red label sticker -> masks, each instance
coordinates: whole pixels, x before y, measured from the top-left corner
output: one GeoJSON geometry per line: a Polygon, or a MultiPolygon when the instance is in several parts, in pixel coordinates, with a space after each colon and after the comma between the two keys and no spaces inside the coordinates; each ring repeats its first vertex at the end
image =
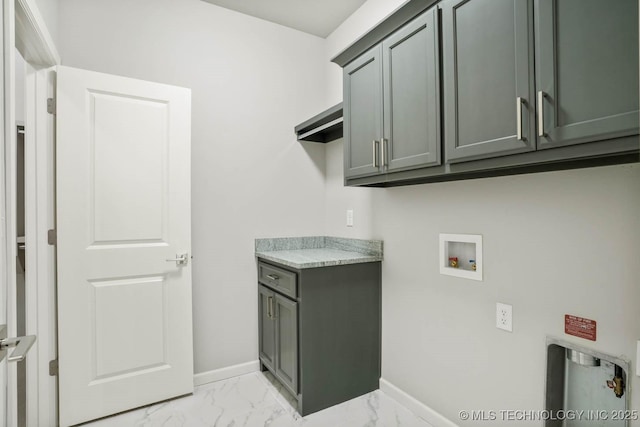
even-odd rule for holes
{"type": "Polygon", "coordinates": [[[592,341],[596,341],[597,322],[593,320],[571,315],[565,315],[565,333],[571,335],[575,336],[592,341]]]}

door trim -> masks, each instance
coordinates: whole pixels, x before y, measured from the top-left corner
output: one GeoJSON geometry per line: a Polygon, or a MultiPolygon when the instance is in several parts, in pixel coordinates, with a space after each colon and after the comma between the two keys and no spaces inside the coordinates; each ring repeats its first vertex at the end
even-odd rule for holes
{"type": "MultiPolygon", "coordinates": [[[[25,154],[25,197],[26,208],[25,229],[27,249],[26,255],[31,268],[25,276],[26,333],[37,336],[37,340],[27,358],[27,425],[57,425],[57,378],[49,376],[49,361],[55,357],[56,345],[55,312],[55,275],[55,264],[54,249],[47,244],[46,229],[53,221],[53,207],[50,203],[54,196],[54,186],[49,178],[53,171],[53,154],[51,150],[54,134],[53,117],[46,112],[46,98],[53,95],[53,81],[46,75],[52,71],[44,69],[60,63],[60,57],[42,16],[34,0],[16,0],[13,12],[4,16],[4,24],[15,28],[15,39],[4,46],[12,56],[14,47],[18,49],[27,63],[25,82],[25,141],[26,145],[25,154]]],[[[15,90],[15,79],[10,82],[11,91],[15,90]]]]}
{"type": "MultiPolygon", "coordinates": [[[[16,276],[17,238],[16,216],[17,204],[16,196],[17,180],[16,165],[17,139],[15,111],[15,59],[14,55],[15,37],[15,5],[13,1],[4,1],[2,8],[3,19],[2,32],[2,83],[3,105],[2,111],[4,146],[2,152],[3,160],[1,181],[3,196],[1,218],[5,221],[1,224],[2,248],[4,274],[2,278],[5,295],[7,332],[8,336],[17,336],[16,305],[17,300],[16,287],[17,280],[16,276]]],[[[6,414],[1,415],[0,426],[6,422],[8,426],[17,425],[17,373],[16,364],[7,364],[6,373],[7,373],[5,394],[6,414]]]]}
{"type": "Polygon", "coordinates": [[[15,43],[16,47],[21,53],[26,62],[37,65],[44,67],[48,67],[60,64],[60,57],[42,16],[34,1],[36,0],[16,0],[15,17],[15,28],[16,36],[15,43]]]}

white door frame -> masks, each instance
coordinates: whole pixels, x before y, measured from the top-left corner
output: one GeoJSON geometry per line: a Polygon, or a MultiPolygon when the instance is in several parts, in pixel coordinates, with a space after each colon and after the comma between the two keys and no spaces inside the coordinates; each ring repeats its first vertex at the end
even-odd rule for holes
{"type": "MultiPolygon", "coordinates": [[[[26,334],[37,336],[37,340],[27,357],[27,425],[57,426],[57,394],[55,377],[49,377],[49,361],[56,358],[55,287],[55,251],[47,243],[47,230],[54,227],[54,119],[46,110],[46,99],[53,96],[53,81],[49,67],[60,64],[60,58],[44,21],[34,0],[5,1],[4,21],[5,35],[3,48],[5,73],[4,83],[5,93],[5,143],[7,147],[4,161],[6,185],[5,202],[7,213],[5,249],[7,266],[15,265],[16,250],[15,219],[15,155],[16,151],[14,49],[18,49],[27,63],[27,73],[25,83],[25,193],[26,215],[25,222],[26,254],[29,271],[25,276],[26,334]]],[[[8,268],[8,300],[10,307],[15,308],[15,289],[16,283],[15,268],[8,268]]],[[[16,376],[10,372],[8,381],[15,387],[16,376]]],[[[15,335],[15,326],[9,333],[15,335]]]]}
{"type": "MultiPolygon", "coordinates": [[[[16,311],[16,264],[17,248],[16,221],[15,222],[17,203],[16,198],[17,178],[16,170],[17,166],[16,161],[17,141],[15,117],[15,68],[14,51],[15,42],[14,33],[15,23],[14,19],[15,9],[13,1],[4,1],[2,8],[3,20],[2,33],[3,65],[2,81],[3,103],[3,138],[4,142],[2,151],[3,159],[3,174],[1,178],[3,191],[2,210],[2,241],[4,258],[2,262],[4,273],[2,286],[6,288],[6,319],[8,337],[16,336],[17,332],[16,311]]],[[[17,373],[15,364],[7,364],[6,414],[2,414],[2,423],[6,422],[8,426],[17,425],[17,373]]]]}

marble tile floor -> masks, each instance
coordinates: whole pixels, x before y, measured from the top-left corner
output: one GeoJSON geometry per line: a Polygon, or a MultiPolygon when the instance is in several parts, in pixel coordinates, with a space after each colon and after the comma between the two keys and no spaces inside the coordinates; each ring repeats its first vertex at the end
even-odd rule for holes
{"type": "Polygon", "coordinates": [[[276,427],[430,427],[432,426],[389,397],[379,390],[313,414],[303,417],[296,413],[292,405],[293,397],[281,388],[269,373],[257,372],[196,387],[194,394],[84,424],[84,427],[276,427]]]}

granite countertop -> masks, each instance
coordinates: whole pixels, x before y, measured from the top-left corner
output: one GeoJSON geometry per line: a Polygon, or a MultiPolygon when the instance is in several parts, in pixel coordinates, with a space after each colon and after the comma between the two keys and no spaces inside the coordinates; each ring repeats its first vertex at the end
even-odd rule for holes
{"type": "Polygon", "coordinates": [[[255,253],[258,258],[275,262],[298,269],[313,268],[357,263],[378,262],[383,260],[383,245],[381,240],[369,240],[351,239],[323,236],[313,237],[255,239],[255,253]]]}

